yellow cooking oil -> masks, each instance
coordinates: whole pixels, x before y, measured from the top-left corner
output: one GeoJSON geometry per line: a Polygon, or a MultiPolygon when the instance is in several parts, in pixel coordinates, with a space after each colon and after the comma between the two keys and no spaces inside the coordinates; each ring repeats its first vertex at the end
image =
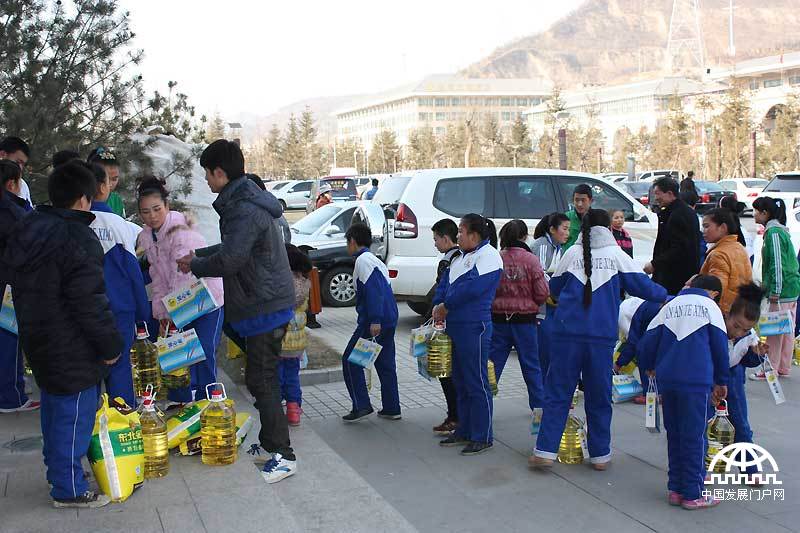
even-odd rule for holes
{"type": "Polygon", "coordinates": [[[209,465],[228,465],[234,463],[237,457],[236,416],[232,401],[228,403],[223,384],[219,383],[215,383],[207,385],[207,396],[210,403],[206,409],[201,412],[201,429],[202,463],[209,465]]]}
{"type": "Polygon", "coordinates": [[[155,394],[161,389],[161,371],[158,359],[158,352],[157,348],[149,339],[149,335],[145,324],[142,324],[137,327],[137,332],[136,339],[131,350],[131,361],[133,380],[135,395],[138,397],[144,397],[145,389],[148,385],[152,385],[155,394]]]}
{"type": "Polygon", "coordinates": [[[150,393],[151,389],[148,387],[143,400],[142,410],[139,417],[141,426],[144,449],[144,475],[146,479],[165,477],[169,472],[169,458],[168,435],[166,423],[155,407],[154,397],[150,393]]]}

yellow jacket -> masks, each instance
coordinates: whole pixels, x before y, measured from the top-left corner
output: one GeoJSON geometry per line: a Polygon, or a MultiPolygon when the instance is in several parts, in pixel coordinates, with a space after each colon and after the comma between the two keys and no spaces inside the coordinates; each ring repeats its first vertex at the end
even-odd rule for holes
{"type": "Polygon", "coordinates": [[[723,313],[727,315],[737,295],[738,286],[752,281],[752,268],[745,247],[738,242],[736,235],[728,235],[717,242],[709,252],[699,274],[715,275],[722,283],[722,293],[719,306],[723,313]]]}

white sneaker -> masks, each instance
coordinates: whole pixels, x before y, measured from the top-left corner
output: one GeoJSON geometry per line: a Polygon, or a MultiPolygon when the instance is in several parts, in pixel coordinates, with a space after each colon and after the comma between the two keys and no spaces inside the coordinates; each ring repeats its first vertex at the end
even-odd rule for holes
{"type": "Polygon", "coordinates": [[[296,473],[297,469],[297,460],[292,461],[284,459],[280,454],[276,453],[271,460],[267,461],[262,470],[261,474],[267,483],[271,484],[276,483],[296,473]]]}

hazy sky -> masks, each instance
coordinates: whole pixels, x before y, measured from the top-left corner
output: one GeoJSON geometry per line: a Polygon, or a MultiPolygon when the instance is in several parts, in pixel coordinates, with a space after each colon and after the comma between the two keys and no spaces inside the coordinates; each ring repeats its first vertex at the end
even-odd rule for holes
{"type": "Polygon", "coordinates": [[[178,81],[179,87],[203,113],[218,111],[228,118],[242,112],[266,114],[294,101],[309,97],[374,92],[422,78],[428,74],[456,71],[489,54],[493,49],[515,38],[542,30],[581,4],[583,0],[494,0],[477,2],[460,0],[341,0],[337,1],[279,0],[121,0],[122,7],[130,11],[131,25],[137,35],[136,43],[146,54],[141,70],[148,89],[165,88],[168,80],[178,81]]]}

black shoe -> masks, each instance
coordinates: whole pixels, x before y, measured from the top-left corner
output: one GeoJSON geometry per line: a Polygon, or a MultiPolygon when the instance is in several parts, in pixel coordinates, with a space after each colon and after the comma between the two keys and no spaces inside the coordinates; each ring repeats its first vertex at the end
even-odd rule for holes
{"type": "Polygon", "coordinates": [[[447,447],[460,446],[471,442],[462,437],[452,434],[445,439],[440,441],[439,445],[443,447],[447,447]]]}
{"type": "Polygon", "coordinates": [[[471,441],[460,453],[465,456],[476,455],[482,453],[490,449],[493,445],[492,443],[482,442],[477,442],[471,441]]]}
{"type": "Polygon", "coordinates": [[[378,417],[383,418],[389,420],[400,420],[402,417],[400,412],[394,413],[388,413],[384,410],[380,410],[377,414],[378,417]]]}
{"type": "Polygon", "coordinates": [[[55,508],[97,508],[102,507],[110,503],[110,498],[103,494],[98,494],[91,491],[86,491],[86,492],[74,499],[54,499],[53,504],[55,508]]]}
{"type": "Polygon", "coordinates": [[[306,327],[308,327],[310,329],[318,329],[322,327],[320,323],[315,321],[313,322],[307,322],[306,327]]]}
{"type": "Polygon", "coordinates": [[[352,423],[357,422],[366,417],[374,412],[374,410],[371,406],[370,408],[358,410],[359,411],[351,411],[349,414],[342,417],[342,420],[347,423],[352,423]]]}

